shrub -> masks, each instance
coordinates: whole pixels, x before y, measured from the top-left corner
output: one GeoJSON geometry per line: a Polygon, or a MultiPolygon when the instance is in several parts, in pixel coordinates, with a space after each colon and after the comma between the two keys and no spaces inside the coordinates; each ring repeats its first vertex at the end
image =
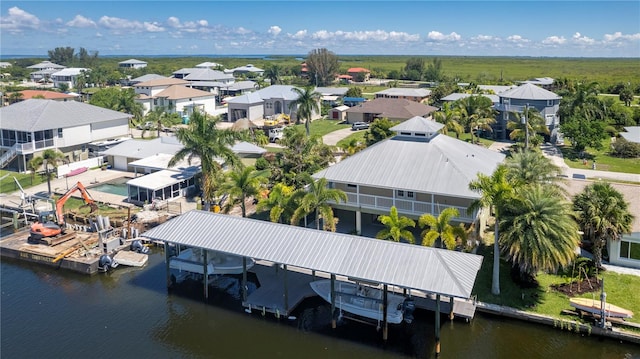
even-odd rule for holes
{"type": "Polygon", "coordinates": [[[616,141],[612,143],[611,155],[616,157],[629,158],[636,158],[640,157],[640,144],[636,143],[630,142],[621,137],[616,139],[616,141]]]}

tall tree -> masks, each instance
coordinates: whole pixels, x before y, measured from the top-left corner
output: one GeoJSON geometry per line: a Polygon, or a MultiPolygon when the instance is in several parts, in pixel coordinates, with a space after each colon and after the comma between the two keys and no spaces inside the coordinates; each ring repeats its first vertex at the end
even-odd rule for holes
{"type": "Polygon", "coordinates": [[[309,182],[305,179],[305,174],[315,173],[326,167],[335,159],[331,146],[324,144],[321,136],[317,135],[306,136],[305,131],[299,126],[289,126],[283,131],[284,135],[280,143],[285,147],[281,152],[275,155],[275,159],[270,165],[272,176],[271,180],[273,183],[282,182],[300,188],[309,182]]]}
{"type": "Polygon", "coordinates": [[[345,192],[341,190],[328,187],[328,183],[326,178],[321,178],[315,181],[308,177],[309,181],[308,188],[302,198],[300,199],[299,206],[292,216],[291,223],[295,225],[304,217],[311,213],[315,212],[316,229],[320,230],[320,220],[322,217],[323,223],[323,230],[336,231],[336,223],[330,202],[338,203],[347,201],[347,196],[345,192]]]}
{"type": "Polygon", "coordinates": [[[634,217],[629,209],[629,205],[625,200],[623,194],[606,182],[595,182],[585,187],[583,191],[574,197],[574,209],[576,213],[577,221],[586,239],[590,240],[593,245],[593,252],[595,264],[600,268],[602,267],[602,249],[608,240],[619,240],[623,234],[631,232],[631,225],[634,217]]]}
{"type": "Polygon", "coordinates": [[[513,186],[507,179],[507,169],[502,164],[490,176],[480,173],[477,176],[478,178],[470,183],[469,187],[472,191],[479,192],[481,197],[473,202],[469,207],[468,211],[472,212],[479,209],[488,208],[493,214],[495,218],[495,223],[494,230],[495,234],[494,239],[494,258],[493,269],[492,292],[495,296],[500,294],[499,271],[500,252],[499,241],[499,207],[513,195],[513,186]]]}
{"type": "Polygon", "coordinates": [[[464,128],[459,121],[461,117],[459,112],[457,108],[453,106],[451,102],[446,102],[441,110],[434,113],[434,118],[436,121],[445,125],[442,130],[442,134],[448,134],[448,130],[456,133],[456,139],[464,132],[464,128]]]}
{"type": "Polygon", "coordinates": [[[307,56],[306,61],[310,83],[316,86],[325,86],[330,85],[334,81],[339,69],[338,56],[325,48],[311,50],[307,56]]]}
{"type": "Polygon", "coordinates": [[[272,64],[266,68],[264,73],[264,77],[270,80],[270,85],[275,85],[280,83],[280,75],[281,71],[280,67],[276,64],[272,64]]]}
{"type": "Polygon", "coordinates": [[[67,66],[71,66],[75,58],[74,52],[75,52],[74,48],[70,47],[57,47],[52,50],[48,50],[48,56],[50,61],[57,64],[67,66]]]}
{"type": "Polygon", "coordinates": [[[295,100],[290,102],[289,107],[291,109],[296,109],[296,117],[298,124],[302,118],[305,122],[305,130],[308,137],[310,134],[310,123],[314,114],[320,113],[320,102],[321,94],[317,92],[316,93],[314,88],[309,86],[302,89],[295,87],[291,88],[299,97],[295,100]]]}
{"type": "Polygon", "coordinates": [[[141,104],[135,101],[136,95],[134,89],[130,88],[126,89],[122,89],[113,87],[97,90],[91,97],[89,103],[93,105],[133,115],[135,121],[142,119],[143,107],[141,104]]]}
{"type": "Polygon", "coordinates": [[[443,76],[442,71],[442,63],[440,59],[438,58],[434,58],[432,62],[428,65],[426,70],[424,73],[424,77],[426,81],[433,81],[437,82],[441,80],[443,76]]]}
{"type": "Polygon", "coordinates": [[[39,156],[37,157],[33,157],[29,162],[28,160],[27,167],[28,169],[31,173],[30,177],[31,183],[32,185],[36,173],[43,163],[43,158],[39,156]]]}
{"type": "Polygon", "coordinates": [[[454,207],[444,209],[437,218],[431,214],[423,214],[419,219],[418,223],[421,228],[426,228],[422,233],[422,246],[434,246],[439,239],[440,248],[454,249],[456,246],[456,238],[465,236],[464,229],[463,227],[455,226],[451,226],[450,221],[459,215],[459,211],[454,207]]]}
{"type": "Polygon", "coordinates": [[[551,184],[556,184],[561,181],[561,177],[557,176],[562,173],[560,168],[553,164],[551,160],[538,151],[528,150],[521,150],[516,152],[512,152],[510,156],[506,158],[505,165],[507,169],[507,178],[515,187],[520,186],[538,184],[542,185],[551,184]]]}
{"type": "Polygon", "coordinates": [[[389,215],[382,215],[378,216],[378,220],[387,227],[383,229],[376,234],[377,239],[389,240],[390,239],[396,242],[400,242],[403,239],[409,243],[413,244],[415,240],[413,233],[406,228],[411,227],[415,227],[416,224],[414,220],[404,216],[399,216],[396,206],[392,206],[389,215]]]}
{"type": "Polygon", "coordinates": [[[269,217],[271,222],[284,223],[289,223],[297,206],[296,200],[299,194],[303,195],[304,193],[300,191],[295,191],[294,186],[289,186],[283,183],[276,183],[269,192],[268,197],[260,199],[257,205],[257,211],[269,211],[269,217]]]}
{"type": "Polygon", "coordinates": [[[602,140],[608,137],[604,130],[606,126],[605,117],[606,110],[602,100],[598,96],[599,86],[596,82],[579,84],[572,88],[563,95],[563,100],[560,104],[559,115],[563,120],[559,127],[566,138],[570,139],[572,145],[576,151],[580,152],[584,151],[587,146],[598,149],[602,149],[602,140]]]}
{"type": "Polygon", "coordinates": [[[425,65],[424,58],[418,57],[412,57],[406,60],[406,64],[404,68],[404,77],[409,80],[418,81],[422,79],[423,74],[425,70],[424,69],[425,65]]]}
{"type": "Polygon", "coordinates": [[[471,134],[472,138],[472,143],[475,143],[474,135],[476,131],[481,129],[483,130],[492,131],[491,124],[495,123],[495,112],[492,101],[487,97],[480,95],[473,95],[455,101],[455,106],[456,106],[460,116],[460,121],[471,134]]]}
{"type": "MultiPolygon", "coordinates": [[[[44,166],[45,174],[47,181],[48,191],[49,197],[52,193],[50,181],[58,166],[58,163],[65,160],[65,156],[60,152],[56,150],[52,149],[48,149],[43,152],[41,157],[43,166],[44,166]],[[53,172],[49,170],[50,166],[53,170],[53,172]]],[[[34,159],[31,160],[34,161],[34,159]]]]}
{"type": "Polygon", "coordinates": [[[396,133],[390,130],[390,128],[398,124],[398,122],[389,120],[388,118],[383,118],[381,119],[376,119],[370,126],[369,130],[365,134],[366,146],[370,146],[376,143],[392,136],[396,133]]]}
{"type": "Polygon", "coordinates": [[[240,165],[233,168],[227,175],[227,181],[220,187],[220,192],[229,195],[225,208],[225,212],[227,212],[236,205],[240,204],[242,213],[242,217],[246,217],[246,200],[252,197],[256,197],[260,192],[268,180],[269,170],[257,170],[251,166],[247,167],[240,165]]]}
{"type": "Polygon", "coordinates": [[[521,279],[533,283],[538,271],[554,272],[560,268],[564,268],[575,259],[575,250],[579,243],[578,227],[574,219],[571,204],[549,187],[537,185],[519,187],[510,201],[504,203],[501,214],[500,223],[502,230],[500,241],[504,253],[513,266],[519,269],[521,279]]]}
{"type": "Polygon", "coordinates": [[[215,182],[216,174],[220,172],[223,166],[217,161],[219,160],[224,163],[233,166],[239,165],[241,159],[230,149],[241,136],[238,132],[228,129],[219,129],[215,126],[221,120],[217,117],[210,118],[209,116],[198,111],[195,111],[191,114],[188,128],[179,128],[176,133],[176,137],[184,146],[181,150],[176,153],[169,162],[169,166],[173,166],[182,159],[187,158],[189,163],[195,158],[199,158],[201,163],[202,173],[202,181],[203,199],[205,203],[205,210],[209,210],[211,203],[215,197],[215,182]]]}

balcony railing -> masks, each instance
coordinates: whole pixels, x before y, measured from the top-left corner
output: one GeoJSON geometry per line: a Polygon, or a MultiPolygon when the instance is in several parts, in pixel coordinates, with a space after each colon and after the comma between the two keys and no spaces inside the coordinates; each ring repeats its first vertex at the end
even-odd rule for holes
{"type": "Polygon", "coordinates": [[[9,143],[5,142],[5,144],[9,144],[13,150],[14,147],[17,154],[28,154],[33,152],[37,150],[52,148],[57,147],[58,141],[54,138],[48,139],[32,142],[22,143],[9,142],[9,143]]]}
{"type": "Polygon", "coordinates": [[[429,213],[437,217],[444,209],[452,207],[458,209],[460,214],[457,219],[467,222],[472,222],[475,218],[474,212],[467,214],[467,207],[447,205],[443,204],[403,199],[385,197],[381,196],[359,194],[359,201],[356,193],[347,193],[347,202],[342,204],[349,206],[387,211],[389,211],[394,204],[400,214],[419,215],[429,213]]]}

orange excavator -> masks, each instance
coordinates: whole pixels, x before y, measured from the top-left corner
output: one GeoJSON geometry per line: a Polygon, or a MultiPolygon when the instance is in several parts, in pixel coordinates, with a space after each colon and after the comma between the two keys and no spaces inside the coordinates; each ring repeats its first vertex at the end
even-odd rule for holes
{"type": "Polygon", "coordinates": [[[81,194],[86,206],[91,206],[91,214],[98,208],[94,201],[84,186],[81,182],[78,182],[55,202],[55,215],[57,223],[51,221],[41,222],[37,222],[31,225],[30,232],[32,240],[38,240],[47,237],[54,237],[64,233],[65,225],[63,210],[63,206],[75,191],[80,191],[81,194]]]}

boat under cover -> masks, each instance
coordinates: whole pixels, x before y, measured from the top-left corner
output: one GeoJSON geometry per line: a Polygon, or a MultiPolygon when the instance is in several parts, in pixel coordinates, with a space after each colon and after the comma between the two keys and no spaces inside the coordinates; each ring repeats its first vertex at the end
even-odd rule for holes
{"type": "MultiPolygon", "coordinates": [[[[243,257],[210,250],[207,253],[208,264],[207,265],[207,275],[233,274],[241,274],[243,271],[243,257]]],[[[196,248],[189,248],[181,251],[178,256],[170,258],[170,268],[178,270],[201,274],[204,275],[204,253],[202,249],[196,248]]],[[[251,258],[247,258],[246,269],[250,269],[255,264],[255,260],[251,258]]]]}
{"type": "MultiPolygon", "coordinates": [[[[350,282],[340,281],[335,281],[335,302],[336,308],[349,313],[379,321],[383,320],[383,291],[369,286],[350,282]]],[[[406,297],[391,292],[387,292],[387,322],[393,324],[400,324],[403,320],[403,305],[406,297]]],[[[313,290],[324,300],[331,303],[331,280],[319,280],[309,283],[313,290]]]]}

